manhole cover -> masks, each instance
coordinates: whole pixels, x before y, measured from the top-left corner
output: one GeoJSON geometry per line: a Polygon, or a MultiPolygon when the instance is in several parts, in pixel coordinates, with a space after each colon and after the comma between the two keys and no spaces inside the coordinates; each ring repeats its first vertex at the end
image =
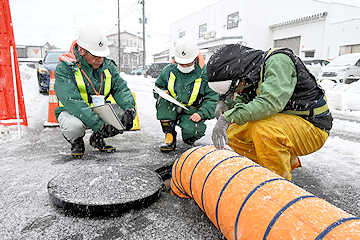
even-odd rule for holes
{"type": "Polygon", "coordinates": [[[48,184],[48,192],[53,202],[64,209],[91,214],[92,213],[123,212],[135,207],[139,207],[155,201],[160,195],[162,181],[160,177],[157,173],[144,168],[136,167],[112,166],[100,166],[96,165],[77,169],[71,172],[65,174],[61,174],[53,178],[48,184]]]}

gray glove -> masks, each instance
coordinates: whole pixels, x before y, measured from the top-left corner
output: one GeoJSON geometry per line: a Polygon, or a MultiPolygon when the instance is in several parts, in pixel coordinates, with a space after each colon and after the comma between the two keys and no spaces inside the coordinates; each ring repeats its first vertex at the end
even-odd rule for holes
{"type": "Polygon", "coordinates": [[[221,101],[219,101],[216,106],[215,113],[215,115],[216,119],[220,119],[219,118],[224,112],[229,110],[227,104],[226,106],[225,102],[221,101]]]}
{"type": "Polygon", "coordinates": [[[228,144],[228,139],[227,134],[226,132],[229,126],[229,124],[223,115],[221,115],[218,120],[213,129],[212,138],[212,140],[214,144],[217,149],[222,148],[224,148],[224,143],[228,144]]]}

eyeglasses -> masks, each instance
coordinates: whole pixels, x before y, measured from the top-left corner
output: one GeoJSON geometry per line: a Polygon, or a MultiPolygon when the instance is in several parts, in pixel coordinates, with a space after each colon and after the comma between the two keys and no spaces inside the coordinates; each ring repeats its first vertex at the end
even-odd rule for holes
{"type": "Polygon", "coordinates": [[[195,62],[195,59],[193,62],[186,64],[178,64],[183,67],[188,67],[192,66],[195,62]]]}
{"type": "Polygon", "coordinates": [[[92,54],[87,50],[85,50],[85,54],[88,53],[94,58],[101,58],[103,57],[95,56],[92,54]]]}

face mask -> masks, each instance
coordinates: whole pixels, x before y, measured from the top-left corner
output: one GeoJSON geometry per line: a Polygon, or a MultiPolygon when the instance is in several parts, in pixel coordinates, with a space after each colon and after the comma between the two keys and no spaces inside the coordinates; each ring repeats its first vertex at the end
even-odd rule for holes
{"type": "Polygon", "coordinates": [[[189,73],[195,69],[195,65],[194,67],[195,64],[192,64],[194,65],[188,67],[184,67],[178,64],[177,66],[178,70],[179,70],[183,73],[189,73]]]}
{"type": "Polygon", "coordinates": [[[224,80],[226,81],[213,82],[209,82],[208,84],[211,89],[216,92],[220,94],[221,95],[225,94],[229,89],[232,82],[232,80],[224,80]]]}

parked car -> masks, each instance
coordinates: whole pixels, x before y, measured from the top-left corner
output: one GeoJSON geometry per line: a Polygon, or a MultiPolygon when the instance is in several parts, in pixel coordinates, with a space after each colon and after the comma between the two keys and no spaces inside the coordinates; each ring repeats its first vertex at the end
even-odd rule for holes
{"type": "Polygon", "coordinates": [[[306,66],[314,75],[314,76],[318,76],[318,75],[321,70],[321,68],[325,66],[330,63],[330,61],[326,59],[322,58],[304,58],[306,59],[302,59],[302,60],[306,66]]]}
{"type": "Polygon", "coordinates": [[[330,80],[336,83],[350,83],[359,79],[360,79],[360,53],[352,53],[343,55],[337,57],[333,60],[326,66],[321,68],[318,78],[321,81],[326,80],[330,80]]]}
{"type": "Polygon", "coordinates": [[[69,52],[67,51],[56,50],[52,50],[48,52],[47,52],[43,60],[40,60],[39,63],[40,65],[37,70],[37,75],[39,88],[39,92],[42,93],[47,93],[49,90],[50,76],[50,72],[55,69],[58,63],[60,62],[59,57],[63,54],[69,52]]]}
{"type": "Polygon", "coordinates": [[[147,75],[153,77],[153,78],[157,78],[160,74],[163,68],[171,63],[167,62],[162,62],[160,63],[152,63],[149,67],[147,71],[147,75]]]}
{"type": "Polygon", "coordinates": [[[136,69],[135,69],[131,71],[131,75],[143,75],[143,68],[141,67],[136,69]]]}

